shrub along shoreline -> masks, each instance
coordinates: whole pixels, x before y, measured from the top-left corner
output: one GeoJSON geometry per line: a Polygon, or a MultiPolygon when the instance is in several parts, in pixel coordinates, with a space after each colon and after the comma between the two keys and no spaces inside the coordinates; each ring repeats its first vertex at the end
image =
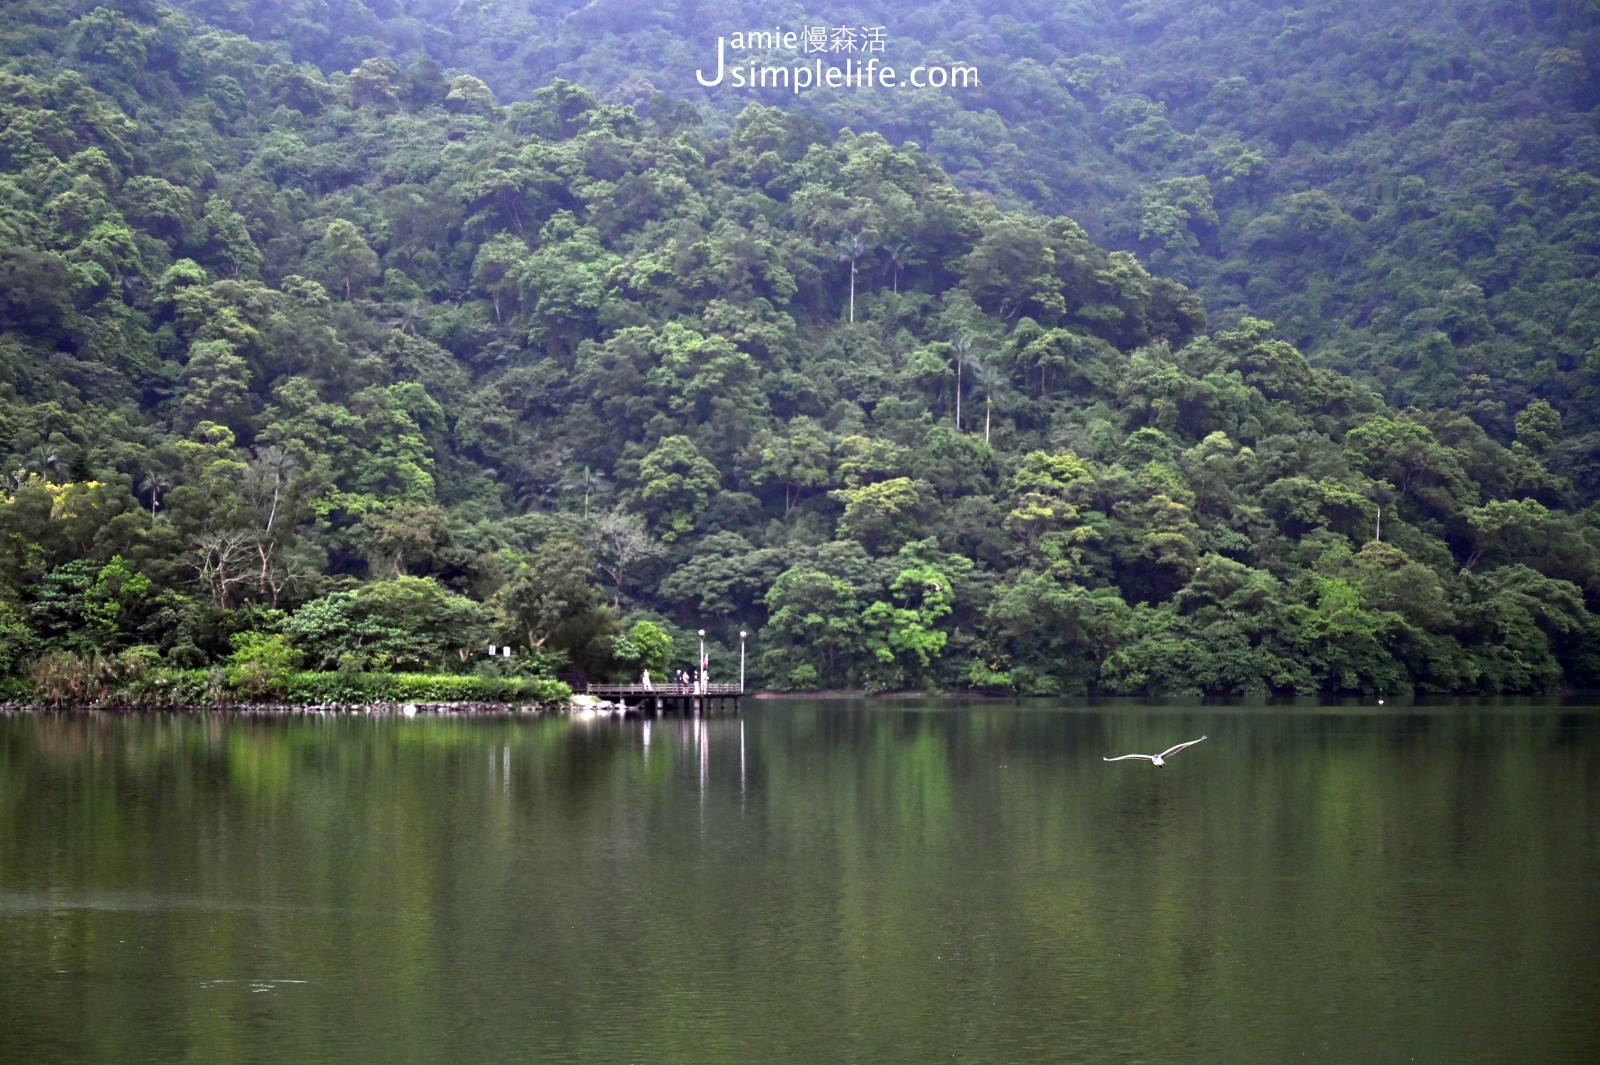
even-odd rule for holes
{"type": "Polygon", "coordinates": [[[6,706],[52,709],[103,708],[162,710],[303,707],[376,707],[407,704],[548,710],[570,707],[573,693],[566,683],[547,676],[490,676],[450,674],[280,670],[265,676],[228,668],[190,669],[133,667],[122,657],[59,655],[40,660],[27,677],[10,681],[0,693],[6,706]]]}

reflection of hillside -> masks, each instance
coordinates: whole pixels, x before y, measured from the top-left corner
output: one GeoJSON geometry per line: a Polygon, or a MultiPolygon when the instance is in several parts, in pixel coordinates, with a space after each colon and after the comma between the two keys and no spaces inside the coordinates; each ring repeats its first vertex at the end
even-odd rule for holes
{"type": "Polygon", "coordinates": [[[1078,711],[786,703],[734,720],[652,722],[647,757],[642,722],[50,717],[0,717],[0,952],[23,963],[0,974],[7,1048],[76,1047],[83,1059],[147,1044],[154,1009],[168,1038],[223,1061],[271,1039],[266,1061],[320,1060],[332,1046],[430,1061],[498,1055],[522,1045],[583,1062],[648,1045],[661,1060],[812,1061],[845,1048],[854,1061],[892,1061],[933,1048],[976,1059],[1053,1060],[1062,1045],[1110,1058],[1138,1051],[1121,1033],[1164,1029],[1197,1060],[1278,1061],[1303,1044],[1347,1061],[1426,1049],[1462,1062],[1515,1054],[1555,1062],[1597,1034],[1574,999],[1600,975],[1586,948],[1599,930],[1593,789],[1600,735],[1593,712],[1466,707],[1389,715],[1324,711],[1121,707],[1078,711]],[[1212,738],[1186,762],[1163,771],[1098,761],[1107,749],[1150,749],[1199,727],[1212,738]],[[32,965],[102,980],[91,1044],[73,1009],[83,985],[35,981],[32,965]],[[204,980],[307,979],[263,992],[204,980]]]}

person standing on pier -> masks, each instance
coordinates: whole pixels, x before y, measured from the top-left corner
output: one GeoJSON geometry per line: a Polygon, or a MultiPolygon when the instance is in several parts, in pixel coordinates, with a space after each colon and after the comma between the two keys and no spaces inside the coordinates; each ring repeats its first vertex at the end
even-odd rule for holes
{"type": "Polygon", "coordinates": [[[641,674],[641,684],[646,691],[654,691],[652,680],[648,668],[644,668],[641,674]]]}

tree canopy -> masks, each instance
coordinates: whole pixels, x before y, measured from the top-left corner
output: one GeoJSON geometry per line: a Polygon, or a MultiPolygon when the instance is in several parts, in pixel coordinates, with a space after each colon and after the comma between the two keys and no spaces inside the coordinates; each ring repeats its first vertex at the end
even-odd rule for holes
{"type": "MultiPolygon", "coordinates": [[[[289,658],[345,669],[466,668],[470,650],[493,641],[598,673],[687,664],[689,632],[706,627],[717,664],[750,632],[752,681],[777,686],[972,687],[1026,692],[1513,691],[1600,683],[1600,513],[1593,505],[1592,375],[1587,151],[1495,170],[1506,209],[1480,213],[1446,162],[1386,185],[1351,160],[1324,189],[1299,186],[1383,116],[1354,77],[1336,100],[1314,78],[1257,108],[1293,115],[1241,130],[1264,86],[1239,75],[1167,85],[1108,54],[1014,55],[983,88],[1005,130],[1049,139],[1035,112],[1060,113],[1063,145],[1097,143],[1104,176],[1133,172],[1140,222],[1126,229],[1115,196],[1040,181],[1067,146],[959,165],[950,135],[910,145],[870,112],[852,126],[756,101],[728,116],[598,94],[567,79],[525,86],[498,60],[448,76],[401,37],[314,33],[274,19],[279,6],[201,3],[63,7],[23,0],[0,14],[0,666],[16,673],[41,654],[139,649],[183,665],[289,658]],[[1294,158],[1299,179],[1260,185],[1294,158]]],[[[1459,93],[1456,136],[1473,145],[1503,98],[1427,46],[1396,78],[1420,107],[1459,93]]],[[[1594,95],[1573,65],[1550,59],[1522,105],[1549,136],[1594,95]]],[[[1279,11],[1271,49],[1324,51],[1338,25],[1361,30],[1340,56],[1355,64],[1388,16],[1290,19],[1279,11]]],[[[1128,5],[1149,40],[1211,15],[1128,5]]]]}

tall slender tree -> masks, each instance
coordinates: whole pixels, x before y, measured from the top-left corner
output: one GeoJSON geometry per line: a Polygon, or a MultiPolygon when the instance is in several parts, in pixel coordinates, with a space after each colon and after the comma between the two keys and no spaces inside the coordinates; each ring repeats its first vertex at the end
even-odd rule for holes
{"type": "Polygon", "coordinates": [[[855,319],[855,296],[857,265],[860,258],[870,250],[870,246],[859,233],[852,233],[842,240],[836,258],[842,262],[848,262],[850,266],[849,320],[852,324],[855,319]]]}
{"type": "Polygon", "coordinates": [[[171,479],[166,473],[156,470],[149,470],[142,479],[139,487],[139,491],[149,493],[150,501],[151,522],[154,523],[160,495],[171,490],[173,486],[171,479]]]}
{"type": "Polygon", "coordinates": [[[958,432],[961,431],[962,424],[961,420],[962,384],[964,362],[974,343],[973,336],[963,333],[956,336],[950,343],[951,348],[955,355],[955,426],[958,432]]]}
{"type": "Polygon", "coordinates": [[[971,365],[971,376],[975,387],[982,392],[985,402],[985,444],[989,443],[991,438],[992,412],[997,395],[1003,395],[1009,384],[1006,375],[991,365],[975,361],[971,365]]]}

